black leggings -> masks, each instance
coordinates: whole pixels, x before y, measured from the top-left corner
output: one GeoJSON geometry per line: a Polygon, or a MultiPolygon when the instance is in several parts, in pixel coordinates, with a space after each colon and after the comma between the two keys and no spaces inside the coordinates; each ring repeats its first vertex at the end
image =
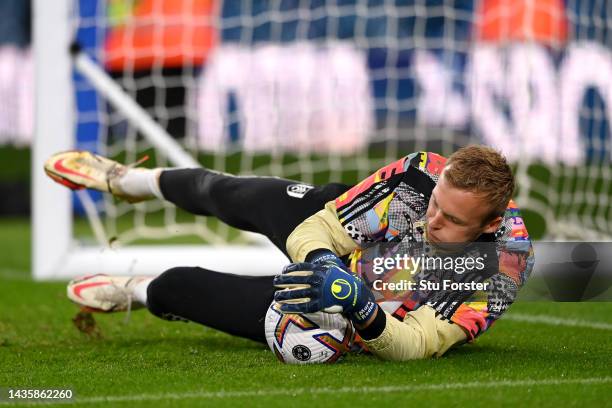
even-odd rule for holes
{"type": "MultiPolygon", "coordinates": [[[[351,186],[336,183],[312,187],[294,181],[271,177],[237,177],[218,173],[203,169],[181,169],[163,171],[160,178],[160,187],[164,198],[181,208],[198,215],[215,216],[232,227],[263,234],[287,256],[285,241],[294,228],[311,215],[322,209],[326,202],[334,199],[346,191],[351,186]]],[[[235,335],[264,342],[264,317],[273,297],[272,277],[250,277],[217,272],[197,267],[177,267],[164,272],[149,285],[147,305],[152,314],[168,320],[184,320],[191,321],[235,335]]]]}

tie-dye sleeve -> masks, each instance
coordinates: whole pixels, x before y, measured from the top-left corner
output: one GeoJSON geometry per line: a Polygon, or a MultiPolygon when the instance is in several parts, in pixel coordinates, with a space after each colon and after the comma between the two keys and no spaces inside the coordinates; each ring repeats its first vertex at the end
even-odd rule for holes
{"type": "Polygon", "coordinates": [[[484,332],[499,318],[504,314],[515,300],[521,287],[526,283],[534,264],[534,256],[533,247],[519,211],[515,203],[511,201],[506,211],[497,242],[498,270],[484,282],[489,284],[486,293],[475,293],[472,298],[460,305],[451,317],[451,321],[463,327],[470,334],[470,341],[484,332]]]}

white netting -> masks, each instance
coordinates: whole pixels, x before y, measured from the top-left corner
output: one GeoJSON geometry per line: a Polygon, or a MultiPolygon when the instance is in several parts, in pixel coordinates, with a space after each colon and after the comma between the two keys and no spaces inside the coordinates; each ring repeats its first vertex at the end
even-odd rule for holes
{"type": "MultiPolygon", "coordinates": [[[[541,237],[545,228],[550,237],[608,238],[612,235],[610,209],[611,181],[609,164],[612,104],[612,3],[605,0],[496,0],[466,1],[434,0],[306,1],[103,0],[89,1],[75,1],[74,26],[77,40],[88,54],[98,59],[134,99],[207,167],[234,173],[282,176],[317,183],[358,181],[380,166],[414,150],[426,149],[448,154],[471,141],[500,147],[517,166],[519,207],[526,209],[528,227],[541,237]]],[[[194,234],[213,243],[238,237],[216,221],[186,216],[165,203],[151,202],[134,206],[106,198],[100,204],[109,237],[118,235],[121,242],[194,234]]],[[[96,96],[83,78],[75,80],[79,100],[78,129],[79,146],[132,162],[150,151],[151,144],[118,112],[96,96]]],[[[168,166],[159,153],[146,166],[168,166]]]]}
{"type": "Polygon", "coordinates": [[[9,144],[20,146],[30,144],[32,137],[34,120],[33,115],[33,66],[31,52],[26,48],[20,48],[14,45],[0,44],[0,145],[9,144]]]}

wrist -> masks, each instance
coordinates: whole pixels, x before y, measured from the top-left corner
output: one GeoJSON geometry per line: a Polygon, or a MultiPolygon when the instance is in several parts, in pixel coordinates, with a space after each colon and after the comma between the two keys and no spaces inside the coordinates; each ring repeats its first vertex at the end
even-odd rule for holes
{"type": "Polygon", "coordinates": [[[354,324],[358,326],[364,326],[372,319],[377,312],[378,306],[375,301],[374,295],[364,283],[361,279],[355,276],[353,277],[355,281],[354,286],[357,290],[355,294],[354,300],[349,312],[349,317],[354,324]]]}
{"type": "Polygon", "coordinates": [[[378,306],[373,300],[368,300],[363,306],[356,310],[351,313],[349,317],[355,328],[359,329],[363,329],[367,327],[373,321],[376,316],[378,312],[378,306]]]}
{"type": "Polygon", "coordinates": [[[361,324],[353,321],[353,324],[356,330],[360,337],[364,340],[372,340],[378,338],[383,332],[386,326],[386,322],[387,318],[386,313],[378,306],[376,309],[376,313],[371,317],[369,321],[361,324]]]}
{"type": "Polygon", "coordinates": [[[346,265],[342,261],[334,252],[328,249],[321,248],[309,252],[304,261],[320,265],[329,264],[334,264],[346,270],[346,265]]]}

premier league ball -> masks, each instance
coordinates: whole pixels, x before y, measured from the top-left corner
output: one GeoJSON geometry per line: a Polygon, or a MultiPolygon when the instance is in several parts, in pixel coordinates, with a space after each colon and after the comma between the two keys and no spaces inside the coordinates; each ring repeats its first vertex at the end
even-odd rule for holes
{"type": "Polygon", "coordinates": [[[354,328],[348,319],[339,314],[332,314],[321,312],[306,314],[288,314],[280,312],[280,305],[273,301],[268,310],[265,319],[265,333],[268,345],[280,361],[289,364],[332,363],[337,361],[351,348],[354,338],[354,328]]]}

